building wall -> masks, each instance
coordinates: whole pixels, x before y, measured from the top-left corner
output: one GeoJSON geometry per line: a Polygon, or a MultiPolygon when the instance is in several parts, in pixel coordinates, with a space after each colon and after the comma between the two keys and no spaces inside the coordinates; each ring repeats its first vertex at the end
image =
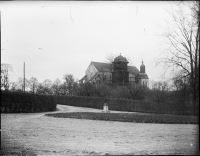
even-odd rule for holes
{"type": "Polygon", "coordinates": [[[129,83],[134,83],[135,81],[135,75],[134,74],[130,74],[129,72],[129,83]]]}
{"type": "Polygon", "coordinates": [[[108,72],[104,73],[104,78],[106,81],[110,81],[112,77],[112,76],[111,72],[108,72]]]}
{"type": "Polygon", "coordinates": [[[87,78],[87,80],[90,80],[98,71],[97,70],[92,63],[91,63],[86,72],[87,78]]]}
{"type": "Polygon", "coordinates": [[[97,78],[100,78],[100,81],[98,82],[103,82],[110,83],[112,78],[111,75],[111,73],[109,72],[98,72],[98,75],[95,77],[94,78],[95,83],[97,80],[97,78]]]}
{"type": "Polygon", "coordinates": [[[126,83],[129,83],[129,72],[127,71],[115,71],[113,72],[112,73],[112,83],[124,83],[122,82],[126,83]]]}
{"type": "Polygon", "coordinates": [[[140,82],[141,85],[145,85],[145,86],[149,87],[149,79],[141,79],[140,82]]]}
{"type": "MultiPolygon", "coordinates": [[[[112,76],[111,72],[103,72],[105,73],[101,72],[97,72],[101,75],[101,79],[103,79],[104,76],[104,82],[111,83],[112,83],[112,76]]],[[[124,77],[125,79],[126,84],[128,81],[129,78],[129,83],[136,83],[135,75],[134,74],[130,74],[129,72],[129,74],[125,73],[123,74],[127,76],[124,77]]],[[[118,79],[124,79],[122,77],[118,79]]],[[[115,76],[120,76],[118,74],[115,76]]]]}

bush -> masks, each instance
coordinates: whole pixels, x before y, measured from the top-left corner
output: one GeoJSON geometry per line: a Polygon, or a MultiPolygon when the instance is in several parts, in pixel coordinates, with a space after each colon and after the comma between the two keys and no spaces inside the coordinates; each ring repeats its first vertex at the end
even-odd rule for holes
{"type": "Polygon", "coordinates": [[[186,116],[178,115],[154,114],[150,115],[146,114],[125,113],[107,113],[81,112],[72,112],[68,113],[58,113],[54,114],[54,113],[44,115],[49,116],[60,118],[69,118],[84,119],[97,120],[114,121],[125,122],[144,123],[155,123],[174,124],[198,124],[199,122],[199,120],[197,116],[186,116]]]}
{"type": "Polygon", "coordinates": [[[120,99],[116,99],[97,97],[93,97],[75,96],[56,96],[54,97],[57,104],[69,105],[73,106],[84,107],[95,108],[99,109],[103,109],[103,105],[104,103],[108,103],[109,109],[110,110],[124,111],[135,112],[156,113],[161,114],[183,114],[179,107],[173,104],[169,104],[152,102],[147,101],[143,100],[136,100],[120,99]]]}
{"type": "Polygon", "coordinates": [[[28,93],[20,92],[19,92],[1,91],[1,113],[5,113],[7,112],[11,113],[20,112],[36,112],[51,111],[56,110],[56,103],[52,95],[41,95],[28,93]]]}

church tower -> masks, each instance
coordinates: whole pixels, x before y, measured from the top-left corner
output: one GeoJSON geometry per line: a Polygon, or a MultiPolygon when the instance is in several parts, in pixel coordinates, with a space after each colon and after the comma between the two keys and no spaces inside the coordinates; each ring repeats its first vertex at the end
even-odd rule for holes
{"type": "Polygon", "coordinates": [[[112,83],[117,84],[128,84],[129,82],[129,74],[127,64],[129,63],[125,57],[121,56],[121,54],[117,57],[116,57],[112,63],[113,64],[112,79],[112,83]]]}
{"type": "Polygon", "coordinates": [[[145,72],[145,65],[143,64],[143,60],[142,63],[140,67],[140,72],[137,76],[138,83],[140,84],[148,87],[149,85],[149,80],[148,76],[145,72]]]}
{"type": "Polygon", "coordinates": [[[145,65],[143,64],[143,60],[142,63],[140,67],[140,73],[145,73],[145,65]]]}

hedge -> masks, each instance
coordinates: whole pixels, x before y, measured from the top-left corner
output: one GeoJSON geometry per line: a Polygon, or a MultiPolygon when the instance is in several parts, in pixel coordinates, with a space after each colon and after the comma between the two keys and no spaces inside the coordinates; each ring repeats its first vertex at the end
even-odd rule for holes
{"type": "Polygon", "coordinates": [[[84,119],[95,120],[114,121],[125,122],[144,123],[154,123],[173,124],[197,124],[199,123],[199,119],[198,116],[189,116],[181,115],[163,114],[152,114],[150,115],[146,114],[128,113],[110,113],[84,112],[69,112],[67,113],[56,113],[46,114],[44,115],[58,118],[67,118],[84,119]]]}
{"type": "Polygon", "coordinates": [[[103,105],[104,103],[108,103],[109,110],[125,111],[134,112],[156,113],[161,114],[191,114],[191,112],[188,108],[187,112],[184,110],[178,105],[176,105],[168,103],[169,104],[163,103],[157,103],[148,101],[134,100],[120,99],[116,99],[97,97],[93,97],[75,96],[55,96],[55,100],[57,104],[69,105],[73,106],[84,107],[95,108],[99,109],[103,109],[103,105]]]}
{"type": "Polygon", "coordinates": [[[20,92],[16,92],[6,91],[1,90],[1,113],[6,113],[6,112],[10,113],[25,112],[37,112],[52,111],[56,110],[56,105],[55,98],[51,95],[43,95],[20,92]]]}
{"type": "Polygon", "coordinates": [[[20,92],[2,91],[1,89],[1,111],[2,113],[9,112],[38,112],[51,111],[56,110],[56,104],[71,105],[71,106],[86,107],[92,108],[103,109],[103,104],[108,102],[109,110],[125,111],[134,112],[156,113],[161,114],[181,114],[188,115],[193,114],[190,112],[192,112],[190,108],[186,109],[184,109],[180,105],[176,105],[172,103],[157,103],[149,101],[121,99],[115,99],[99,97],[95,97],[73,96],[63,96],[45,95],[35,94],[20,92]]]}

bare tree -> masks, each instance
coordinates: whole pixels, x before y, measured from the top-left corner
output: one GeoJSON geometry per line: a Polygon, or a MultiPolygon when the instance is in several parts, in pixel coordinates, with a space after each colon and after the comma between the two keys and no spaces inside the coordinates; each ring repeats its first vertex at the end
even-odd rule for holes
{"type": "Polygon", "coordinates": [[[37,88],[36,93],[41,94],[48,94],[46,95],[52,94],[52,81],[48,79],[45,79],[41,84],[40,82],[37,88]]]}
{"type": "Polygon", "coordinates": [[[76,80],[73,85],[73,95],[79,95],[79,87],[78,80],[76,80]]]}
{"type": "Polygon", "coordinates": [[[112,64],[112,63],[117,56],[117,55],[111,53],[107,55],[106,58],[106,63],[112,64]]]}
{"type": "Polygon", "coordinates": [[[48,79],[45,79],[43,82],[43,86],[46,88],[51,89],[52,85],[52,81],[48,79]]]}
{"type": "MultiPolygon", "coordinates": [[[[20,77],[20,79],[19,77],[16,83],[17,84],[16,89],[19,90],[23,91],[24,85],[24,79],[20,77]]],[[[28,90],[29,86],[29,82],[26,78],[25,80],[25,90],[28,90]]]]}
{"type": "Polygon", "coordinates": [[[166,55],[162,58],[158,59],[157,64],[164,64],[167,70],[172,69],[176,71],[176,78],[182,79],[182,78],[186,77],[189,81],[190,86],[192,95],[193,95],[192,101],[193,105],[193,109],[195,110],[195,106],[197,106],[197,101],[199,90],[199,33],[200,31],[199,26],[200,28],[199,19],[200,19],[199,6],[200,3],[196,1],[191,1],[193,2],[184,2],[179,4],[178,6],[178,10],[174,10],[171,14],[172,19],[173,23],[171,21],[170,24],[171,27],[168,27],[165,31],[163,35],[167,40],[166,44],[167,42],[168,49],[165,51],[167,55],[166,55]]]}
{"type": "Polygon", "coordinates": [[[31,77],[29,81],[30,90],[34,93],[35,93],[37,88],[39,84],[38,80],[34,77],[31,77]]]}
{"type": "Polygon", "coordinates": [[[61,95],[61,84],[62,84],[60,79],[57,78],[53,83],[52,88],[54,94],[57,95],[61,95]]]}
{"type": "Polygon", "coordinates": [[[158,103],[166,101],[166,93],[169,89],[168,86],[168,82],[166,81],[162,81],[164,82],[158,81],[160,82],[154,82],[153,86],[152,87],[153,93],[153,97],[152,95],[153,101],[154,101],[158,103]]]}
{"type": "Polygon", "coordinates": [[[1,89],[3,89],[8,90],[9,88],[9,72],[13,70],[12,65],[11,64],[7,64],[3,63],[2,65],[1,63],[1,89]]]}
{"type": "Polygon", "coordinates": [[[10,90],[15,91],[17,88],[17,83],[15,82],[10,82],[9,84],[10,90]]]}
{"type": "Polygon", "coordinates": [[[145,86],[141,86],[140,84],[130,84],[132,85],[128,85],[127,88],[129,91],[130,98],[133,100],[143,100],[145,97],[145,86]]]}
{"type": "Polygon", "coordinates": [[[71,74],[65,74],[64,77],[64,81],[65,79],[64,85],[65,85],[68,92],[68,95],[71,96],[72,96],[73,91],[73,87],[75,80],[73,75],[71,74]]]}

